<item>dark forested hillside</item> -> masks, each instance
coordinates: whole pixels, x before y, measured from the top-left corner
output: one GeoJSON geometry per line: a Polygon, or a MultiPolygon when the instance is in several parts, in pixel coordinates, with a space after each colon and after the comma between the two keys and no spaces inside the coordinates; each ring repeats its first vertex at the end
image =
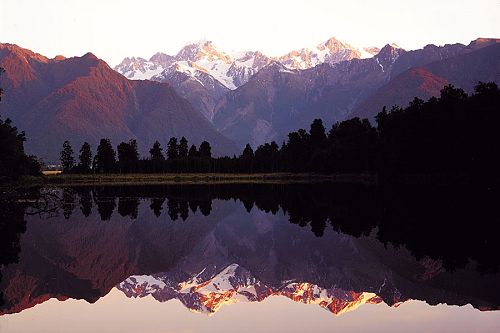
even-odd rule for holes
{"type": "MultiPolygon", "coordinates": [[[[373,126],[368,119],[355,118],[334,123],[328,131],[321,119],[315,119],[308,128],[288,133],[288,139],[280,146],[274,141],[254,148],[248,143],[239,155],[213,158],[210,143],[204,140],[199,147],[191,144],[185,137],[180,138],[172,137],[164,147],[157,140],[151,148],[149,158],[139,159],[136,141],[123,142],[117,146],[118,160],[109,140],[102,139],[97,151],[94,172],[121,172],[125,173],[148,172],[178,172],[253,173],[294,172],[313,172],[329,174],[366,174],[379,175],[384,181],[401,179],[406,176],[421,176],[463,182],[488,182],[495,183],[500,180],[497,171],[500,167],[500,134],[496,127],[500,120],[500,91],[494,82],[480,83],[475,86],[473,95],[468,95],[464,90],[448,85],[441,89],[439,97],[433,97],[426,101],[415,97],[406,108],[394,107],[389,111],[385,109],[376,116],[377,127],[373,126]]],[[[69,150],[66,146],[60,156],[69,150]]]]}

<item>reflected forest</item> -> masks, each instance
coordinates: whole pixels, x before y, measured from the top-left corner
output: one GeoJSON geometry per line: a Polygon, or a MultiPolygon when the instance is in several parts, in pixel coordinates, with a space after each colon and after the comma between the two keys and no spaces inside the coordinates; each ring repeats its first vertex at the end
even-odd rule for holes
{"type": "Polygon", "coordinates": [[[356,237],[375,235],[383,244],[407,247],[418,260],[425,257],[442,260],[443,266],[448,270],[465,267],[471,261],[475,263],[479,272],[494,273],[498,271],[500,260],[498,256],[500,245],[497,241],[500,214],[495,204],[499,194],[497,190],[482,187],[462,186],[425,186],[421,185],[395,186],[372,186],[345,184],[320,183],[316,184],[252,184],[120,186],[72,187],[47,191],[57,198],[57,203],[51,203],[55,208],[41,213],[47,216],[62,216],[69,220],[77,209],[86,217],[96,213],[104,224],[115,214],[137,221],[140,204],[149,208],[156,217],[168,216],[167,223],[189,223],[189,216],[195,214],[210,215],[213,200],[230,200],[241,203],[249,213],[253,209],[274,214],[283,214],[292,223],[308,229],[319,238],[329,229],[356,237]]]}

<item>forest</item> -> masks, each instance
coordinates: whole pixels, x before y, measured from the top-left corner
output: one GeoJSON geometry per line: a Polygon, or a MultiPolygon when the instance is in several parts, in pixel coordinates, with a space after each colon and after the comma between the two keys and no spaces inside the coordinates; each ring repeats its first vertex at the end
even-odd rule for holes
{"type": "Polygon", "coordinates": [[[199,147],[189,144],[186,138],[171,138],[164,149],[157,140],[149,151],[150,157],[140,159],[136,140],[120,143],[115,150],[108,139],[102,139],[93,158],[90,145],[84,142],[76,162],[70,142],[65,141],[61,153],[61,163],[65,172],[86,173],[266,173],[282,172],[303,173],[369,173],[389,177],[397,175],[451,175],[461,178],[474,178],[499,179],[496,171],[500,166],[500,132],[496,127],[500,122],[500,90],[496,84],[479,82],[470,96],[461,89],[448,85],[442,89],[439,97],[432,97],[427,102],[415,97],[405,108],[394,106],[389,111],[385,108],[375,117],[376,127],[367,119],[355,118],[336,123],[327,131],[321,119],[315,119],[308,130],[302,129],[289,133],[286,141],[279,144],[273,141],[253,149],[248,143],[239,156],[212,157],[210,142],[203,141],[199,147]]]}
{"type": "MultiPolygon", "coordinates": [[[[432,97],[427,102],[415,97],[405,108],[395,106],[388,110],[384,108],[375,118],[376,127],[367,119],[355,118],[336,123],[327,131],[321,119],[315,119],[308,130],[302,129],[289,133],[286,141],[279,144],[273,141],[253,149],[248,143],[240,155],[217,157],[212,155],[210,142],[204,141],[198,146],[189,143],[185,137],[178,138],[172,137],[164,148],[157,140],[150,149],[148,157],[140,157],[137,142],[133,139],[119,144],[115,149],[109,139],[102,138],[94,153],[89,143],[84,143],[79,150],[77,158],[69,140],[63,143],[60,159],[64,173],[92,174],[97,173],[274,173],[280,172],[334,174],[375,174],[386,180],[405,175],[430,175],[445,176],[467,181],[497,182],[500,178],[497,171],[500,167],[500,131],[496,128],[500,121],[500,90],[496,84],[479,82],[470,96],[461,89],[448,85],[442,89],[439,97],[432,97]]],[[[41,162],[24,152],[25,134],[14,127],[9,119],[0,121],[0,177],[7,178],[40,174],[41,162]]]]}

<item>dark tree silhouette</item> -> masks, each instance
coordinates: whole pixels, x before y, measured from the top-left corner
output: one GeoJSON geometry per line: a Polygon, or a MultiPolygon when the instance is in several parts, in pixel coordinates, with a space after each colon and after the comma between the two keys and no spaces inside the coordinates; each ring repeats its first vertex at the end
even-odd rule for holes
{"type": "Polygon", "coordinates": [[[295,172],[302,172],[306,170],[306,166],[308,162],[311,152],[309,148],[309,135],[304,129],[300,129],[296,132],[292,132],[288,134],[288,140],[282,149],[283,157],[286,166],[290,171],[295,172]]]}
{"type": "Polygon", "coordinates": [[[92,155],[90,143],[84,142],[80,150],[79,160],[79,164],[80,172],[84,173],[88,173],[91,171],[92,163],[92,155]]]}
{"type": "Polygon", "coordinates": [[[327,142],[327,137],[325,133],[325,128],[321,119],[314,119],[310,127],[310,131],[309,131],[312,149],[320,149],[325,148],[326,140],[327,142]]]}
{"type": "Polygon", "coordinates": [[[179,211],[179,203],[176,199],[170,198],[169,198],[167,202],[168,214],[170,218],[172,221],[176,221],[178,219],[179,211]]]}
{"type": "Polygon", "coordinates": [[[165,199],[166,198],[151,198],[151,201],[150,208],[154,213],[155,216],[158,217],[161,215],[161,211],[163,210],[163,206],[165,199]]]}
{"type": "Polygon", "coordinates": [[[188,156],[188,143],[187,139],[183,136],[180,140],[179,142],[178,151],[178,157],[181,158],[187,158],[188,156]]]}
{"type": "Polygon", "coordinates": [[[97,206],[97,211],[102,221],[107,221],[111,219],[113,212],[116,207],[116,196],[113,192],[112,188],[101,187],[99,188],[94,188],[93,193],[93,197],[95,202],[97,206]]]}
{"type": "Polygon", "coordinates": [[[189,208],[188,201],[186,200],[181,200],[179,203],[179,212],[180,218],[184,221],[188,218],[189,214],[189,208]]]}
{"type": "Polygon", "coordinates": [[[197,148],[194,144],[190,147],[188,154],[188,157],[192,158],[197,157],[199,156],[197,148]]]}
{"type": "Polygon", "coordinates": [[[376,129],[371,125],[367,119],[360,120],[359,118],[354,118],[349,120],[334,124],[329,133],[328,138],[330,149],[327,168],[332,171],[339,172],[365,172],[373,169],[375,165],[374,161],[376,157],[375,150],[378,139],[376,129]]]}
{"type": "Polygon", "coordinates": [[[137,165],[139,155],[137,145],[136,139],[132,139],[127,143],[123,142],[118,145],[117,149],[118,155],[118,159],[119,171],[126,173],[131,172],[135,172],[137,165]]]}
{"type": "Polygon", "coordinates": [[[117,210],[120,215],[124,217],[128,216],[133,220],[137,219],[138,215],[139,200],[136,198],[119,197],[118,200],[118,206],[117,210]]]}
{"type": "Polygon", "coordinates": [[[210,144],[206,141],[204,141],[200,144],[199,151],[199,156],[202,158],[210,158],[212,157],[211,148],[210,144]]]}
{"type": "Polygon", "coordinates": [[[178,147],[177,138],[173,137],[171,137],[167,145],[167,156],[169,160],[173,160],[178,158],[179,154],[178,147]]]}
{"type": "Polygon", "coordinates": [[[151,158],[150,163],[146,162],[146,169],[150,172],[164,172],[165,158],[162,152],[163,150],[159,141],[155,141],[152,147],[149,151],[151,158]],[[151,164],[150,165],[148,169],[147,164],[151,164]]]}
{"type": "Polygon", "coordinates": [[[96,161],[96,168],[98,172],[105,173],[109,173],[114,171],[116,166],[116,155],[114,150],[109,139],[104,139],[104,138],[100,140],[100,143],[97,148],[96,161]]]}
{"type": "Polygon", "coordinates": [[[253,172],[253,166],[254,152],[250,145],[248,144],[247,144],[244,149],[239,159],[240,160],[241,168],[243,172],[253,172]]]}
{"type": "Polygon", "coordinates": [[[255,152],[254,157],[253,171],[262,172],[274,172],[278,171],[279,167],[280,152],[278,145],[273,140],[271,143],[267,143],[258,147],[255,152]]]}
{"type": "MultiPolygon", "coordinates": [[[[26,209],[25,205],[21,204],[18,199],[2,198],[0,195],[0,284],[2,284],[2,268],[12,263],[18,262],[21,250],[20,241],[21,236],[26,230],[26,221],[24,218],[26,209]]],[[[3,290],[0,290],[0,306],[5,305],[3,290]]]]}
{"type": "Polygon", "coordinates": [[[254,153],[252,147],[248,144],[247,144],[244,149],[241,155],[241,158],[250,160],[253,159],[254,155],[254,153]]]}
{"type": "Polygon", "coordinates": [[[161,162],[165,160],[164,156],[162,152],[161,144],[157,141],[155,141],[152,148],[151,148],[149,152],[151,157],[151,160],[155,162],[161,162]]]}
{"type": "Polygon", "coordinates": [[[92,200],[91,189],[87,187],[80,187],[75,189],[79,196],[79,199],[80,209],[83,215],[86,217],[90,216],[90,215],[92,211],[92,200]]]}
{"type": "Polygon", "coordinates": [[[1,118],[0,121],[0,178],[16,179],[23,175],[39,175],[40,173],[41,163],[33,156],[27,156],[24,151],[24,143],[26,139],[24,132],[19,133],[16,127],[12,126],[11,120],[7,118],[4,122],[1,118]]]}
{"type": "Polygon", "coordinates": [[[202,215],[207,216],[211,213],[212,207],[212,201],[210,200],[201,200],[199,203],[200,213],[201,211],[202,215]]]}
{"type": "Polygon", "coordinates": [[[475,88],[475,93],[470,97],[462,90],[449,85],[442,90],[439,98],[432,98],[425,102],[416,99],[406,108],[393,108],[388,114],[385,110],[377,115],[379,146],[379,162],[376,170],[387,179],[399,179],[401,175],[421,174],[426,175],[444,175],[468,181],[493,183],[499,180],[498,170],[500,166],[500,136],[496,127],[500,120],[500,91],[495,83],[485,84],[480,82],[475,88]]]}
{"type": "Polygon", "coordinates": [[[69,172],[73,169],[75,160],[74,161],[73,150],[69,141],[65,141],[63,144],[63,148],[60,154],[60,161],[64,172],[69,172]]]}

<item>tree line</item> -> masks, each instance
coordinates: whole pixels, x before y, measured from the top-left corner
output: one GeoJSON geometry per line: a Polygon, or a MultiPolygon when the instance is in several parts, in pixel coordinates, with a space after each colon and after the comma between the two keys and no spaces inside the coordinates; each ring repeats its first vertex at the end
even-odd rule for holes
{"type": "Polygon", "coordinates": [[[192,145],[188,149],[188,141],[184,136],[179,140],[173,136],[168,142],[166,154],[164,154],[160,142],[156,141],[149,151],[150,157],[141,159],[139,155],[137,141],[132,139],[127,142],[122,142],[114,149],[109,139],[105,138],[101,139],[94,157],[89,143],[84,142],[79,151],[78,162],[75,158],[73,149],[69,141],[64,141],[60,156],[61,164],[64,172],[73,173],[152,173],[179,172],[212,172],[211,166],[213,161],[210,144],[205,140],[198,146],[192,145]]]}
{"type": "Polygon", "coordinates": [[[302,129],[289,133],[286,141],[279,146],[276,142],[266,143],[254,150],[248,143],[239,156],[212,157],[210,143],[205,141],[198,147],[189,144],[185,136],[179,139],[172,137],[167,144],[166,155],[158,140],[152,145],[149,158],[139,158],[136,140],[120,143],[115,151],[107,138],[101,140],[93,160],[89,143],[84,143],[80,150],[79,163],[75,163],[70,143],[66,141],[61,152],[61,162],[65,172],[131,173],[142,172],[205,172],[230,173],[316,172],[321,173],[371,173],[388,176],[403,174],[494,175],[500,166],[500,133],[497,129],[500,118],[500,92],[496,83],[479,83],[470,97],[461,89],[448,85],[442,89],[439,97],[432,97],[426,102],[416,97],[406,108],[395,106],[388,112],[385,107],[376,117],[376,127],[366,119],[355,118],[336,123],[327,131],[321,119],[315,119],[308,130],[302,129]]]}
{"type": "MultiPolygon", "coordinates": [[[[390,179],[395,176],[412,174],[449,175],[477,180],[500,180],[500,132],[496,129],[500,121],[500,92],[496,83],[478,83],[470,96],[462,90],[449,85],[442,89],[439,97],[433,97],[426,101],[416,98],[405,108],[394,106],[388,112],[385,108],[375,117],[376,127],[366,119],[355,118],[333,124],[328,132],[321,119],[315,119],[308,130],[302,129],[289,133],[286,140],[280,145],[273,141],[259,146],[254,150],[248,143],[239,156],[212,157],[210,142],[204,141],[198,146],[189,144],[185,137],[177,138],[173,137],[168,141],[165,153],[159,141],[153,144],[147,158],[140,158],[136,139],[120,143],[115,149],[108,138],[101,139],[94,156],[89,143],[82,144],[77,159],[69,141],[64,142],[60,157],[64,172],[83,173],[176,173],[180,172],[231,173],[315,172],[320,173],[371,173],[390,179]]],[[[0,120],[0,178],[12,179],[27,174],[40,175],[41,163],[35,156],[28,156],[24,150],[25,134],[14,127],[9,119],[0,120]]]]}

